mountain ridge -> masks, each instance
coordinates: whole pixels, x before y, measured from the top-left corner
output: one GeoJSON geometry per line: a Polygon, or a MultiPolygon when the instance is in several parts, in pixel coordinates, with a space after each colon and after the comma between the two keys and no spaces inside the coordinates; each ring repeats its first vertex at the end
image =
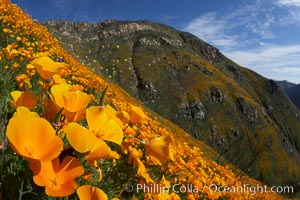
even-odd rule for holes
{"type": "Polygon", "coordinates": [[[286,92],[289,96],[291,100],[292,101],[293,101],[295,105],[296,105],[299,110],[300,110],[300,84],[296,85],[292,87],[286,89],[286,92]]]}
{"type": "Polygon", "coordinates": [[[297,85],[296,83],[293,83],[286,80],[281,80],[283,81],[276,81],[277,84],[285,91],[287,89],[297,85]]]}
{"type": "Polygon", "coordinates": [[[273,80],[269,80],[246,68],[240,66],[228,59],[217,49],[189,33],[177,31],[171,27],[146,21],[137,21],[133,22],[109,20],[93,24],[58,21],[50,21],[42,23],[58,38],[62,45],[66,48],[82,62],[91,67],[93,71],[104,76],[117,83],[146,106],[180,126],[196,138],[204,141],[235,165],[241,168],[251,176],[267,183],[292,183],[298,185],[297,181],[299,176],[300,157],[299,153],[300,143],[299,131],[300,127],[300,113],[290,102],[287,96],[273,80]],[[286,162],[290,168],[288,173],[285,168],[286,162]],[[290,174],[279,178],[277,174],[290,174]]]}
{"type": "Polygon", "coordinates": [[[276,81],[277,84],[286,92],[290,99],[300,111],[300,98],[299,94],[300,92],[300,88],[299,84],[292,83],[287,81],[276,81]]]}

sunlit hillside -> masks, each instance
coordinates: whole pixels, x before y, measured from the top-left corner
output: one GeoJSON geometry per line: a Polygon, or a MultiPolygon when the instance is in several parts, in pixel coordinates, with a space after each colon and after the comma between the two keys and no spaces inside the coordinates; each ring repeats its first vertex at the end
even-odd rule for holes
{"type": "Polygon", "coordinates": [[[193,35],[189,33],[180,31],[166,25],[148,21],[129,21],[107,20],[95,23],[81,22],[73,22],[62,20],[48,20],[41,23],[58,39],[61,45],[79,60],[98,74],[117,84],[150,109],[181,127],[195,138],[204,142],[215,150],[232,164],[243,170],[248,175],[269,185],[279,184],[287,184],[295,186],[299,191],[300,167],[300,112],[291,102],[288,97],[275,82],[235,63],[222,54],[218,49],[193,35]]]}
{"type": "Polygon", "coordinates": [[[6,200],[23,199],[115,199],[271,199],[284,199],[274,191],[287,194],[287,188],[282,187],[270,188],[248,177],[233,166],[217,164],[217,160],[227,163],[215,152],[203,143],[193,139],[181,129],[151,112],[145,110],[142,105],[120,88],[98,76],[83,66],[64,50],[46,29],[36,23],[18,7],[7,0],[0,0],[0,90],[1,94],[0,105],[0,199],[6,200]]]}

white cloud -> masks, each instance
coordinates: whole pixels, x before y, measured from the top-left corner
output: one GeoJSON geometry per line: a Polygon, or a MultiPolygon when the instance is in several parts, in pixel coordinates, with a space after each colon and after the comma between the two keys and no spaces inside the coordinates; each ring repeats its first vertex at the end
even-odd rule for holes
{"type": "Polygon", "coordinates": [[[277,3],[278,5],[285,6],[293,6],[300,7],[300,0],[278,0],[277,3]]]}
{"type": "Polygon", "coordinates": [[[283,13],[278,20],[279,24],[282,26],[292,25],[293,26],[298,26],[299,28],[300,16],[300,0],[278,0],[274,3],[279,9],[279,10],[283,12],[283,13]]]}
{"type": "Polygon", "coordinates": [[[239,8],[230,10],[228,13],[222,13],[212,12],[201,15],[188,23],[184,30],[192,33],[209,43],[214,45],[222,51],[227,56],[239,64],[249,68],[268,78],[279,80],[288,80],[292,82],[300,83],[300,47],[297,43],[292,44],[284,44],[284,42],[289,36],[289,32],[285,32],[283,35],[279,35],[289,26],[289,30],[295,30],[295,26],[299,26],[300,18],[300,0],[289,0],[261,1],[257,0],[250,4],[243,5],[239,8]],[[277,44],[281,40],[281,45],[277,44]]]}
{"type": "Polygon", "coordinates": [[[244,6],[234,11],[230,14],[231,18],[231,23],[236,23],[237,19],[239,22],[240,20],[239,27],[244,28],[245,33],[246,31],[251,32],[264,39],[274,38],[275,36],[271,29],[271,27],[277,20],[276,16],[274,13],[273,7],[269,5],[265,5],[260,1],[254,1],[253,4],[248,5],[244,5],[244,6]]]}
{"type": "Polygon", "coordinates": [[[275,16],[273,8],[265,5],[262,5],[261,1],[254,1],[254,4],[244,5],[239,8],[231,10],[227,13],[223,14],[215,12],[210,12],[202,15],[190,21],[183,30],[190,32],[194,34],[200,38],[222,49],[227,49],[233,47],[240,47],[250,42],[249,39],[250,39],[249,35],[253,35],[250,37],[256,37],[260,39],[268,39],[276,37],[274,33],[272,32],[271,27],[273,24],[278,23],[278,20],[283,18],[275,16]]]}
{"type": "Polygon", "coordinates": [[[300,45],[288,45],[284,46],[274,45],[267,45],[257,49],[249,51],[236,51],[224,52],[224,54],[237,63],[241,65],[251,69],[257,72],[266,77],[278,80],[288,80],[296,83],[300,83],[300,45]]]}
{"type": "Polygon", "coordinates": [[[186,31],[190,32],[194,34],[200,38],[217,46],[227,48],[225,47],[235,46],[238,44],[238,40],[237,42],[238,36],[236,35],[229,35],[225,34],[226,30],[230,29],[230,25],[226,19],[217,19],[216,13],[212,12],[205,14],[193,20],[189,23],[187,25],[184,29],[186,31]]]}
{"type": "Polygon", "coordinates": [[[246,66],[253,65],[255,64],[257,67],[257,63],[268,63],[271,61],[276,62],[274,61],[283,60],[289,63],[296,60],[300,62],[299,58],[300,54],[300,45],[293,45],[285,46],[273,45],[267,46],[269,45],[264,45],[264,46],[258,49],[253,50],[241,51],[233,51],[227,52],[225,51],[224,53],[230,56],[233,60],[237,61],[241,64],[246,66]]]}
{"type": "Polygon", "coordinates": [[[264,39],[273,38],[275,37],[271,30],[270,29],[271,25],[275,23],[275,16],[269,12],[262,17],[258,17],[258,16],[254,18],[256,20],[249,20],[249,21],[246,25],[246,27],[250,29],[253,33],[255,33],[259,35],[264,39]],[[259,20],[259,18],[261,18],[264,20],[259,20]]]}

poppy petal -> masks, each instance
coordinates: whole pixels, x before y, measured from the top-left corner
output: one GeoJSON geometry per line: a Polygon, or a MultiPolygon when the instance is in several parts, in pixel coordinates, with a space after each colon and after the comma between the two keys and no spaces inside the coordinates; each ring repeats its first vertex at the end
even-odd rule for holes
{"type": "Polygon", "coordinates": [[[86,112],[86,117],[88,124],[90,130],[98,130],[102,128],[106,122],[108,118],[107,114],[103,111],[103,109],[97,106],[92,106],[88,108],[86,112]]]}
{"type": "Polygon", "coordinates": [[[52,97],[54,99],[52,99],[55,104],[59,107],[62,108],[64,107],[64,103],[63,96],[62,94],[66,91],[69,91],[69,87],[71,87],[67,84],[57,84],[59,85],[55,85],[51,87],[51,91],[52,97]]]}
{"type": "Polygon", "coordinates": [[[145,116],[145,114],[140,107],[135,106],[131,106],[131,110],[129,112],[130,117],[130,121],[135,124],[136,123],[142,123],[143,121],[147,121],[148,118],[146,114],[145,116]]]}
{"type": "Polygon", "coordinates": [[[123,132],[119,125],[113,120],[111,119],[105,124],[103,128],[103,132],[105,133],[101,139],[108,141],[110,141],[120,145],[122,143],[123,137],[123,132]]]}
{"type": "Polygon", "coordinates": [[[88,185],[83,185],[77,189],[77,193],[80,199],[81,200],[107,200],[108,198],[106,194],[100,189],[99,188],[88,185]]]}
{"type": "Polygon", "coordinates": [[[136,160],[138,161],[138,166],[137,175],[143,177],[146,181],[146,183],[155,183],[148,173],[146,168],[142,161],[140,159],[136,160]]]}
{"type": "Polygon", "coordinates": [[[160,165],[168,160],[170,157],[169,139],[168,135],[164,135],[160,137],[150,140],[146,145],[146,150],[148,154],[151,158],[155,164],[159,164],[160,165]]]}
{"type": "Polygon", "coordinates": [[[108,119],[113,119],[122,129],[124,128],[124,124],[121,120],[117,115],[118,114],[110,105],[106,105],[104,109],[103,109],[107,115],[108,117],[108,119]]]}
{"type": "MultiPolygon", "coordinates": [[[[21,94],[19,98],[15,100],[16,105],[17,107],[19,106],[23,106],[27,107],[31,109],[36,107],[37,105],[37,98],[33,92],[27,91],[23,91],[25,92],[21,92],[21,94]]],[[[13,91],[11,94],[12,95],[13,91]]]]}
{"type": "Polygon", "coordinates": [[[71,156],[66,156],[62,162],[60,168],[61,168],[60,171],[62,172],[60,172],[64,178],[64,180],[68,182],[71,181],[80,176],[83,174],[84,174],[84,169],[79,161],[75,157],[71,156]]]}
{"type": "Polygon", "coordinates": [[[35,66],[36,69],[43,79],[47,80],[51,78],[52,78],[53,75],[58,73],[60,69],[64,67],[64,65],[63,64],[58,62],[54,62],[52,59],[47,56],[44,56],[37,58],[32,61],[31,64],[35,66]]]}
{"type": "Polygon", "coordinates": [[[59,155],[63,148],[63,142],[59,137],[55,135],[55,131],[51,125],[48,121],[42,118],[36,117],[32,117],[26,120],[23,115],[22,117],[15,117],[11,118],[8,125],[6,134],[9,141],[15,151],[19,154],[25,158],[30,159],[36,159],[42,161],[47,161],[51,160],[59,155]]]}
{"type": "Polygon", "coordinates": [[[102,140],[97,139],[95,142],[94,146],[91,150],[89,154],[86,156],[86,160],[91,163],[92,162],[99,159],[110,156],[111,152],[111,150],[109,146],[102,140]]]}
{"type": "Polygon", "coordinates": [[[62,94],[63,96],[64,104],[64,108],[69,111],[71,112],[75,112],[83,110],[88,103],[90,102],[91,98],[91,96],[83,92],[79,91],[67,91],[62,94]]]}
{"type": "Polygon", "coordinates": [[[38,162],[30,162],[30,169],[32,169],[34,173],[33,179],[35,183],[40,186],[46,186],[46,194],[49,196],[67,196],[73,193],[77,186],[75,179],[80,176],[84,173],[84,169],[79,161],[74,157],[70,156],[66,156],[61,163],[58,157],[51,161],[36,163],[38,162]]]}
{"type": "Polygon", "coordinates": [[[41,162],[35,162],[37,161],[30,162],[29,166],[32,171],[34,172],[33,179],[34,183],[39,186],[46,186],[49,180],[53,177],[55,173],[53,167],[53,162],[59,162],[59,159],[54,159],[53,161],[41,162]]]}
{"type": "Polygon", "coordinates": [[[73,123],[69,123],[66,129],[66,135],[69,142],[73,148],[77,151],[81,153],[84,153],[91,150],[93,148],[94,144],[97,139],[93,133],[89,130],[76,123],[72,122],[73,123]]]}
{"type": "Polygon", "coordinates": [[[23,119],[24,120],[29,119],[27,118],[38,117],[40,116],[35,112],[31,112],[29,109],[29,108],[21,106],[20,106],[16,109],[18,110],[14,113],[13,117],[19,117],[23,119]]]}
{"type": "Polygon", "coordinates": [[[77,184],[74,180],[72,181],[67,182],[64,184],[60,185],[60,187],[59,189],[50,187],[46,187],[45,190],[46,194],[49,196],[58,197],[62,197],[71,195],[75,190],[77,186],[77,184]]]}
{"type": "Polygon", "coordinates": [[[22,93],[21,91],[14,91],[10,93],[10,94],[13,99],[13,101],[11,101],[15,104],[12,106],[17,107],[16,105],[16,101],[21,97],[22,93]]]}

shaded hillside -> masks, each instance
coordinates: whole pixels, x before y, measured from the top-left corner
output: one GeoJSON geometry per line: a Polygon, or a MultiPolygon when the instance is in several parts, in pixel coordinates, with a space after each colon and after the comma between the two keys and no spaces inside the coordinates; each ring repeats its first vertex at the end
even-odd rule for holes
{"type": "Polygon", "coordinates": [[[291,87],[287,89],[286,88],[286,92],[289,96],[291,100],[298,108],[300,111],[300,84],[297,85],[292,87],[291,87]]]}
{"type": "Polygon", "coordinates": [[[286,92],[290,99],[296,106],[299,110],[300,108],[300,85],[298,84],[291,83],[287,81],[276,81],[277,84],[286,92]]]}
{"type": "Polygon", "coordinates": [[[300,178],[300,112],[289,102],[288,98],[274,81],[266,79],[252,71],[239,66],[225,57],[219,50],[189,33],[181,32],[167,26],[146,21],[130,22],[110,20],[93,24],[58,21],[48,21],[43,23],[58,39],[65,48],[97,73],[105,76],[121,86],[133,96],[146,106],[180,126],[196,138],[202,140],[218,151],[223,156],[253,177],[269,184],[292,184],[299,187],[298,182],[300,178]]]}
{"type": "Polygon", "coordinates": [[[276,82],[284,91],[288,89],[297,85],[297,84],[289,82],[285,80],[281,81],[276,81],[276,82]]]}

